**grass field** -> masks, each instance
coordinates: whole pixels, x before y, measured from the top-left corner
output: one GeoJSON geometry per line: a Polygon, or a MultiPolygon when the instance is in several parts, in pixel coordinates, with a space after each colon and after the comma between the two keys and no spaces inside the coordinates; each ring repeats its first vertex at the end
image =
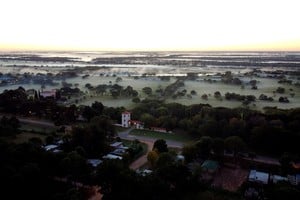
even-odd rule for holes
{"type": "Polygon", "coordinates": [[[187,142],[192,140],[193,139],[189,136],[184,134],[170,133],[164,133],[147,130],[134,129],[129,133],[130,135],[143,136],[160,139],[171,140],[183,142],[187,142]]]}
{"type": "Polygon", "coordinates": [[[17,144],[24,143],[24,142],[28,142],[29,140],[30,139],[36,137],[34,138],[39,138],[44,142],[46,137],[48,136],[44,135],[43,135],[36,133],[22,132],[24,133],[18,134],[17,134],[15,138],[11,141],[17,144]]]}
{"type": "MultiPolygon", "coordinates": [[[[229,101],[224,99],[224,96],[226,92],[242,94],[243,95],[254,95],[258,99],[253,103],[248,106],[252,109],[259,110],[263,110],[263,107],[268,106],[276,106],[279,108],[292,108],[300,106],[300,88],[293,85],[277,84],[278,79],[264,78],[255,78],[258,82],[257,84],[258,90],[252,90],[250,85],[246,85],[243,90],[240,85],[224,84],[220,82],[214,83],[210,83],[203,81],[185,81],[185,85],[178,90],[180,91],[186,89],[188,95],[192,90],[196,91],[197,95],[193,95],[191,99],[186,96],[173,99],[169,97],[166,99],[166,103],[175,102],[185,105],[204,103],[210,104],[214,107],[222,106],[223,107],[234,108],[242,106],[242,102],[236,101],[229,101]],[[258,98],[261,93],[274,98],[273,102],[260,101],[258,98]],[[281,103],[277,101],[280,96],[287,96],[291,103],[281,103]],[[283,94],[275,94],[273,93],[279,86],[285,88],[286,92],[283,94]],[[223,101],[217,100],[214,96],[214,92],[220,91],[223,98],[223,101]],[[205,100],[200,97],[204,94],[207,94],[209,99],[205,100]],[[290,97],[290,93],[295,93],[294,97],[290,97]]],[[[124,87],[131,86],[139,92],[139,97],[142,98],[148,97],[142,91],[142,87],[151,87],[154,93],[155,90],[159,88],[164,88],[175,81],[177,79],[173,78],[169,81],[160,81],[148,79],[140,79],[136,80],[132,77],[123,77],[123,81],[117,83],[124,87]]],[[[96,96],[91,98],[89,97],[79,103],[79,104],[90,105],[95,101],[100,101],[106,106],[113,106],[111,107],[123,106],[129,109],[133,108],[136,104],[131,101],[131,98],[120,97],[115,99],[110,96],[96,96]]],[[[92,78],[89,81],[94,84],[103,83],[110,81],[114,82],[115,78],[109,77],[104,77],[99,80],[92,78]]],[[[242,77],[247,83],[251,80],[249,77],[242,77]]],[[[83,88],[81,89],[85,90],[87,89],[83,88]]]]}
{"type": "Polygon", "coordinates": [[[42,134],[46,134],[45,135],[56,131],[56,128],[46,127],[34,125],[33,127],[33,125],[25,124],[21,124],[20,130],[22,131],[29,132],[33,132],[42,134]]]}

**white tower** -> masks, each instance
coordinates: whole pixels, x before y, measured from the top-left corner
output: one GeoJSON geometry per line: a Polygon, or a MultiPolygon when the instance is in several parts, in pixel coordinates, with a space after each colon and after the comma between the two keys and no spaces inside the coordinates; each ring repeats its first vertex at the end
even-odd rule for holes
{"type": "Polygon", "coordinates": [[[131,113],[127,111],[126,111],[122,113],[122,127],[129,127],[129,122],[131,119],[131,113]]]}

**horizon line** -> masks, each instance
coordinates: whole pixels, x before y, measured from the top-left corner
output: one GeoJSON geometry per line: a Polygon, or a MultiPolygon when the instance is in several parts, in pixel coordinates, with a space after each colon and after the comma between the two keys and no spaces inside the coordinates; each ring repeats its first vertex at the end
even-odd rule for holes
{"type": "Polygon", "coordinates": [[[0,52],[246,52],[244,53],[250,52],[248,53],[255,52],[300,52],[300,50],[188,50],[186,49],[178,50],[153,50],[131,49],[115,49],[101,50],[83,49],[85,50],[68,49],[64,50],[60,49],[15,49],[17,50],[9,49],[0,49],[0,52]]]}

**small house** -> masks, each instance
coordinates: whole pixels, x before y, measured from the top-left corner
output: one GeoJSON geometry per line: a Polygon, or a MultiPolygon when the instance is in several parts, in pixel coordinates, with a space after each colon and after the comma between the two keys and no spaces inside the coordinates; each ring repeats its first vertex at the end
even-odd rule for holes
{"type": "Polygon", "coordinates": [[[269,182],[269,174],[267,173],[254,170],[250,170],[250,172],[248,180],[251,182],[255,182],[264,184],[268,184],[269,182]]]}
{"type": "Polygon", "coordinates": [[[32,89],[28,89],[30,90],[26,90],[27,99],[29,100],[33,100],[37,99],[37,94],[36,90],[32,89]]]}
{"type": "Polygon", "coordinates": [[[122,157],[120,156],[115,155],[111,154],[108,154],[104,156],[101,158],[106,159],[114,160],[117,159],[122,160],[122,157]]]}
{"type": "Polygon", "coordinates": [[[136,120],[130,120],[129,123],[130,126],[135,128],[138,129],[143,129],[144,127],[144,123],[140,121],[136,120]]]}
{"type": "Polygon", "coordinates": [[[87,163],[94,167],[96,167],[100,165],[103,161],[99,159],[87,159],[87,163]]]}
{"type": "Polygon", "coordinates": [[[48,91],[40,91],[39,96],[45,98],[56,99],[56,90],[52,89],[54,90],[48,91]]]}
{"type": "Polygon", "coordinates": [[[115,142],[109,145],[114,148],[116,148],[114,149],[120,148],[124,145],[123,144],[122,142],[115,142]]]}
{"type": "Polygon", "coordinates": [[[210,173],[215,173],[219,168],[219,163],[217,161],[209,160],[205,160],[202,164],[201,166],[202,170],[207,172],[210,173]]]}

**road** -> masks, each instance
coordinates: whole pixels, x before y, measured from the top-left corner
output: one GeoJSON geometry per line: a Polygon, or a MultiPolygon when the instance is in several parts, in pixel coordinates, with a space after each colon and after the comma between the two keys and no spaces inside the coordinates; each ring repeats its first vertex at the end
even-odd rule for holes
{"type": "Polygon", "coordinates": [[[40,126],[51,127],[56,127],[53,122],[43,120],[35,119],[31,119],[18,117],[18,118],[21,123],[32,124],[40,126]]]}
{"type": "MultiPolygon", "coordinates": [[[[16,116],[16,118],[21,122],[19,123],[31,124],[39,126],[52,127],[56,127],[53,122],[49,121],[36,118],[32,118],[16,116]]],[[[0,114],[0,118],[2,118],[4,116],[8,117],[8,118],[16,115],[8,114],[0,114]]]]}
{"type": "Polygon", "coordinates": [[[147,151],[148,152],[144,155],[140,157],[130,164],[130,169],[136,170],[142,166],[146,163],[147,163],[147,157],[148,153],[152,150],[153,146],[153,143],[152,142],[144,141],[140,141],[146,144],[148,148],[147,151]]]}

